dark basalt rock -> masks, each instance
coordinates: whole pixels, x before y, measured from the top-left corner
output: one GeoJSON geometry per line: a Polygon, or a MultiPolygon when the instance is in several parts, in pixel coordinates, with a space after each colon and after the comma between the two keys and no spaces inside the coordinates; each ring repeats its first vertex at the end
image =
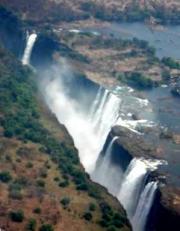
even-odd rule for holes
{"type": "Polygon", "coordinates": [[[20,20],[12,13],[3,7],[1,5],[0,10],[0,41],[4,47],[10,51],[19,58],[22,56],[25,46],[26,41],[25,40],[26,37],[23,28],[23,26],[20,20]]]}
{"type": "MultiPolygon", "coordinates": [[[[156,171],[151,173],[148,177],[148,181],[152,181],[156,180],[159,181],[159,185],[157,194],[148,218],[147,226],[146,227],[146,231],[169,231],[171,230],[176,231],[180,231],[180,202],[179,204],[180,196],[179,198],[180,193],[179,189],[167,183],[166,176],[159,172],[156,171]]],[[[121,151],[123,151],[126,157],[130,161],[134,157],[157,158],[156,147],[152,147],[152,144],[148,143],[145,138],[145,135],[143,136],[133,132],[127,128],[120,126],[116,126],[111,129],[110,136],[110,141],[113,137],[117,136],[120,138],[116,141],[115,145],[117,145],[117,151],[116,155],[120,155],[121,151]]],[[[163,132],[159,130],[159,136],[163,132]]],[[[124,160],[124,155],[123,158],[124,160]]]]}
{"type": "Polygon", "coordinates": [[[146,158],[155,157],[155,148],[150,144],[152,143],[147,143],[143,137],[143,136],[137,133],[133,132],[127,128],[126,127],[118,126],[114,126],[111,131],[111,133],[112,137],[117,136],[120,138],[117,141],[121,149],[122,147],[129,152],[131,156],[136,157],[144,157],[146,158]]]}
{"type": "Polygon", "coordinates": [[[31,56],[31,64],[37,69],[42,68],[53,62],[53,57],[52,57],[55,51],[59,51],[59,46],[58,42],[51,38],[50,35],[42,33],[41,32],[38,36],[33,48],[31,56]]]}
{"type": "Polygon", "coordinates": [[[153,206],[149,215],[146,230],[149,231],[170,231],[168,230],[179,231],[180,229],[180,208],[177,208],[174,200],[174,206],[171,205],[173,205],[173,201],[172,200],[177,197],[177,200],[179,200],[179,196],[177,196],[175,196],[179,194],[178,189],[168,187],[164,185],[163,185],[159,187],[153,206]]]}

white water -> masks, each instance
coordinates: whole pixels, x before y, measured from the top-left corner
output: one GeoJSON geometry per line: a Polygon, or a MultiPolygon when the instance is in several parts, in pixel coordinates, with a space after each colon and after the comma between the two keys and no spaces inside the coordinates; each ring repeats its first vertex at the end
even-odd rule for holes
{"type": "Polygon", "coordinates": [[[101,98],[99,100],[98,107],[94,113],[94,115],[92,121],[92,125],[94,129],[94,131],[100,139],[101,144],[101,148],[102,148],[104,144],[108,134],[112,126],[115,125],[119,114],[120,105],[122,100],[111,92],[106,89],[105,89],[104,93],[103,93],[101,98]]]}
{"type": "MultiPolygon", "coordinates": [[[[58,119],[61,123],[65,124],[68,130],[74,139],[75,145],[78,148],[79,152],[80,159],[86,170],[89,173],[93,172],[98,156],[104,144],[114,119],[112,115],[112,110],[115,105],[113,96],[109,97],[107,96],[111,93],[107,90],[105,90],[102,97],[96,97],[100,99],[99,100],[98,105],[101,105],[96,109],[90,109],[93,110],[97,110],[94,114],[94,118],[90,119],[89,115],[85,114],[83,110],[83,106],[79,107],[78,103],[76,102],[65,94],[66,88],[61,80],[56,77],[56,78],[45,81],[42,87],[45,96],[50,109],[54,112],[58,119]],[[107,119],[112,120],[105,127],[104,120],[105,118],[102,119],[102,115],[106,113],[107,119]],[[107,115],[109,111],[110,115],[107,115]],[[99,127],[97,130],[96,126],[99,127]]],[[[59,75],[61,76],[61,71],[59,71],[59,75]]],[[[91,107],[97,107],[95,105],[91,107]]]]}
{"type": "Polygon", "coordinates": [[[22,64],[25,65],[29,65],[30,63],[30,59],[33,47],[35,43],[37,36],[37,34],[36,33],[32,33],[32,34],[27,36],[27,40],[26,47],[24,51],[24,53],[22,59],[22,64]]]}
{"type": "Polygon", "coordinates": [[[119,188],[119,184],[121,183],[121,177],[123,173],[119,165],[114,165],[112,168],[111,158],[113,146],[118,137],[117,136],[112,139],[107,148],[102,159],[99,160],[101,161],[95,170],[92,176],[93,179],[95,179],[95,181],[100,183],[106,187],[107,187],[108,191],[114,195],[118,194],[117,193],[117,189],[119,188]]]}
{"type": "Polygon", "coordinates": [[[132,219],[132,223],[133,229],[135,231],[142,231],[146,228],[145,227],[147,220],[147,218],[153,203],[157,189],[157,182],[149,182],[145,187],[142,193],[141,194],[138,205],[137,206],[135,214],[132,219]]]}
{"type": "Polygon", "coordinates": [[[97,93],[96,97],[91,107],[90,112],[90,120],[92,121],[94,117],[96,111],[97,111],[99,104],[100,101],[102,97],[103,93],[103,88],[100,86],[97,93]]]}
{"type": "Polygon", "coordinates": [[[119,201],[121,201],[128,214],[129,218],[131,218],[136,208],[141,190],[143,186],[144,183],[145,185],[145,181],[147,174],[148,170],[146,165],[141,160],[134,158],[129,165],[124,175],[123,183],[122,183],[118,196],[119,201]]]}
{"type": "MultiPolygon", "coordinates": [[[[132,121],[123,115],[132,114],[132,112],[127,110],[132,106],[138,110],[147,107],[148,101],[143,99],[139,99],[133,96],[128,97],[124,96],[124,93],[119,97],[114,93],[100,87],[94,101],[91,105],[88,116],[83,109],[83,105],[71,98],[66,93],[66,87],[60,79],[67,72],[63,70],[59,70],[59,73],[55,73],[53,78],[44,79],[41,85],[44,94],[49,107],[55,114],[60,123],[63,123],[67,128],[74,140],[75,145],[78,149],[81,162],[84,166],[87,172],[90,173],[91,177],[96,181],[107,187],[110,192],[115,195],[122,203],[126,209],[130,220],[132,218],[139,202],[139,198],[145,182],[147,173],[152,166],[158,166],[154,163],[149,164],[149,161],[134,159],[129,166],[123,178],[123,174],[119,165],[111,164],[111,155],[113,143],[115,142],[116,138],[112,141],[107,149],[104,159],[98,170],[93,174],[96,164],[96,162],[102,149],[108,134],[112,126],[118,123],[136,132],[137,123],[139,123],[143,126],[147,126],[148,122],[147,120],[132,121]],[[115,184],[119,185],[120,189],[114,187],[115,184]],[[132,99],[133,104],[128,105],[132,99]]],[[[132,91],[129,89],[127,94],[131,94],[132,91]]],[[[68,75],[64,77],[67,79],[68,75]]]]}

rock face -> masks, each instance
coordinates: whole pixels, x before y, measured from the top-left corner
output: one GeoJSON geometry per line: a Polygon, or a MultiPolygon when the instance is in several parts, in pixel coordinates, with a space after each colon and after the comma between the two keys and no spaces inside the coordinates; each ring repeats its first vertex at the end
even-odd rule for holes
{"type": "Polygon", "coordinates": [[[119,144],[120,148],[123,148],[129,152],[132,157],[144,157],[146,158],[155,157],[155,148],[151,144],[146,142],[142,135],[139,134],[132,131],[125,127],[118,126],[114,126],[112,129],[111,134],[113,136],[119,136],[119,138],[117,142],[119,144]]]}
{"type": "Polygon", "coordinates": [[[25,46],[25,34],[22,28],[22,24],[15,15],[14,15],[9,11],[6,9],[2,7],[0,7],[0,40],[4,47],[11,51],[14,54],[18,57],[21,57],[22,54],[25,46]]]}
{"type": "MultiPolygon", "coordinates": [[[[180,196],[179,198],[180,193],[178,188],[167,183],[166,184],[165,175],[163,176],[158,172],[153,172],[149,177],[153,179],[158,179],[159,183],[160,182],[157,195],[149,216],[147,226],[147,231],[154,231],[154,230],[158,231],[167,230],[167,231],[172,230],[176,231],[180,230],[180,196]]],[[[143,136],[133,132],[127,128],[120,126],[116,126],[112,128],[112,129],[109,135],[109,140],[116,136],[120,137],[116,142],[116,156],[119,153],[124,153],[125,157],[122,158],[130,161],[134,157],[154,158],[158,156],[157,148],[150,143],[147,142],[145,136],[143,136]]]]}
{"type": "Polygon", "coordinates": [[[167,231],[171,230],[178,231],[180,227],[180,208],[178,204],[180,199],[178,195],[180,194],[179,190],[174,188],[170,188],[167,186],[165,187],[161,187],[159,188],[159,192],[158,194],[151,213],[149,219],[149,221],[147,226],[149,227],[148,231],[156,230],[159,231],[163,231],[161,230],[167,231]]]}

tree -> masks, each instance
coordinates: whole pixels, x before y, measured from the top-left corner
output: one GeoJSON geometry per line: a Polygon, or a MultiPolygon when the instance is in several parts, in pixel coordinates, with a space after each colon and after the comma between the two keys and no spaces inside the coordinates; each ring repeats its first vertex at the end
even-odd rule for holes
{"type": "Polygon", "coordinates": [[[68,205],[69,205],[70,201],[70,198],[69,197],[65,197],[61,199],[60,203],[65,207],[68,205]]]}
{"type": "Polygon", "coordinates": [[[89,220],[88,221],[92,220],[92,214],[89,212],[85,212],[83,216],[85,220],[89,220]]]}
{"type": "Polygon", "coordinates": [[[0,173],[0,182],[1,180],[4,184],[5,183],[9,182],[12,178],[9,172],[8,171],[4,171],[0,173]]]}
{"type": "Polygon", "coordinates": [[[21,210],[17,210],[19,211],[11,211],[9,215],[10,215],[11,220],[15,222],[22,222],[24,219],[24,212],[21,210]]]}
{"type": "Polygon", "coordinates": [[[26,228],[27,230],[28,231],[35,231],[37,223],[35,219],[31,218],[28,223],[26,228]]]}
{"type": "Polygon", "coordinates": [[[39,231],[54,231],[54,227],[53,229],[52,225],[48,224],[43,224],[39,229],[39,231]]]}

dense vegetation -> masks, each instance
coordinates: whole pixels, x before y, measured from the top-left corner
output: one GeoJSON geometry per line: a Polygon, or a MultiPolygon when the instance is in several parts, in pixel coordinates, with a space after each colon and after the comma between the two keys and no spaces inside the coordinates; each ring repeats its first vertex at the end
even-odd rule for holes
{"type": "Polygon", "coordinates": [[[117,76],[118,80],[122,82],[127,84],[136,88],[143,89],[148,89],[152,88],[154,84],[152,80],[148,77],[144,76],[142,73],[138,72],[132,72],[128,73],[119,73],[117,76]]]}
{"type": "Polygon", "coordinates": [[[178,9],[167,9],[166,7],[157,4],[156,6],[152,4],[152,8],[142,7],[141,4],[143,3],[138,3],[137,1],[133,1],[131,4],[127,4],[127,5],[124,10],[119,7],[109,7],[105,4],[99,3],[101,2],[97,3],[94,1],[91,1],[87,2],[83,2],[81,5],[81,9],[86,12],[98,19],[102,20],[113,21],[127,21],[129,22],[144,21],[153,17],[157,19],[160,23],[165,24],[170,23],[175,24],[179,24],[180,22],[180,14],[178,9]]]}
{"type": "Polygon", "coordinates": [[[180,69],[180,62],[176,61],[172,58],[168,57],[164,57],[162,60],[162,64],[163,63],[167,66],[172,69],[180,69]]]}

